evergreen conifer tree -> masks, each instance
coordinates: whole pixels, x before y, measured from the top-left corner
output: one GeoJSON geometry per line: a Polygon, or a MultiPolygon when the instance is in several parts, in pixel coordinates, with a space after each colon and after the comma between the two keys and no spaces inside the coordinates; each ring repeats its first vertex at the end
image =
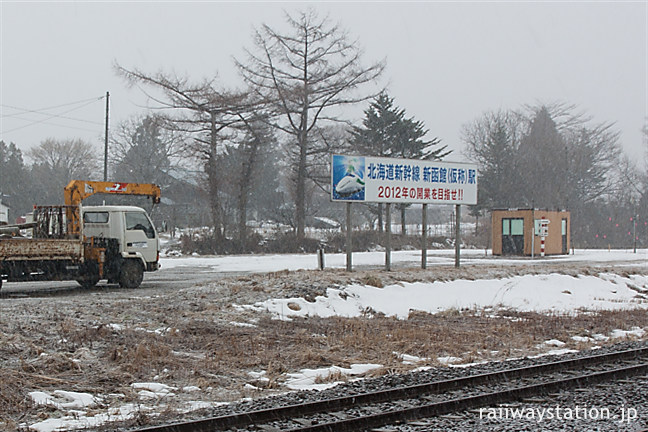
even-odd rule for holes
{"type": "MultiPolygon", "coordinates": [[[[375,98],[364,112],[365,116],[362,123],[362,127],[353,127],[351,131],[351,147],[363,155],[409,159],[434,160],[440,160],[451,153],[446,145],[440,146],[441,140],[436,137],[430,140],[424,139],[428,132],[423,122],[416,120],[412,117],[406,117],[405,109],[395,106],[393,98],[384,92],[375,98]]],[[[405,211],[408,205],[400,205],[402,232],[405,235],[405,211]]],[[[378,205],[378,216],[379,230],[382,231],[382,205],[378,205]]]]}

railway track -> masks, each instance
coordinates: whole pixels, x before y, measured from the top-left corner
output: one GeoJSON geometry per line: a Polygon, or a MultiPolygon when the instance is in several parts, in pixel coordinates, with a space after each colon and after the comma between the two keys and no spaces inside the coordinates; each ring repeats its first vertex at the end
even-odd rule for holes
{"type": "Polygon", "coordinates": [[[341,397],[215,417],[198,420],[139,429],[138,432],[191,432],[216,431],[360,431],[417,419],[423,419],[536,396],[571,388],[586,387],[600,382],[648,374],[648,348],[635,349],[553,362],[532,366],[498,371],[439,381],[435,381],[341,397]]]}

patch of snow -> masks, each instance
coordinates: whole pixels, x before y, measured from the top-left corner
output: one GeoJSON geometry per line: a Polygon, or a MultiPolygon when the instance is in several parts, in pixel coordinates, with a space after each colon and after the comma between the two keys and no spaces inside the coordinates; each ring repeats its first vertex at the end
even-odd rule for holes
{"type": "Polygon", "coordinates": [[[572,336],[571,339],[577,342],[591,342],[595,340],[595,339],[589,337],[577,336],[572,336]]]}
{"type": "Polygon", "coordinates": [[[540,358],[546,356],[554,355],[554,356],[566,354],[571,353],[575,353],[579,351],[577,350],[565,348],[561,349],[551,350],[544,353],[532,356],[528,356],[528,358],[540,358]]]}
{"type": "Polygon", "coordinates": [[[141,398],[148,399],[154,399],[171,396],[175,396],[176,394],[172,392],[178,389],[164,384],[158,383],[134,383],[130,385],[133,389],[140,390],[138,393],[141,398]]]}
{"type": "Polygon", "coordinates": [[[268,380],[270,379],[266,377],[266,375],[267,372],[264,370],[258,372],[253,371],[249,371],[248,374],[251,378],[258,380],[268,380]]]}
{"type": "Polygon", "coordinates": [[[437,360],[438,361],[442,364],[447,365],[460,362],[462,359],[457,357],[449,356],[441,356],[443,357],[438,357],[437,360]]]}
{"type": "Polygon", "coordinates": [[[200,401],[189,401],[184,404],[185,406],[185,410],[189,412],[203,409],[212,408],[217,406],[220,404],[215,403],[200,401]]]}
{"type": "Polygon", "coordinates": [[[52,418],[30,425],[28,429],[37,432],[54,432],[93,428],[111,422],[124,421],[134,418],[137,413],[147,409],[146,407],[141,405],[126,404],[117,408],[113,408],[104,413],[99,414],[89,417],[82,413],[76,412],[72,415],[66,415],[59,418],[52,418]]]}
{"type": "Polygon", "coordinates": [[[230,324],[236,327],[241,327],[256,328],[257,326],[257,325],[250,323],[241,322],[231,321],[230,324]]]}
{"type": "Polygon", "coordinates": [[[265,390],[261,387],[258,387],[253,385],[249,383],[247,383],[244,385],[244,389],[248,390],[257,391],[263,391],[265,390]]]}
{"type": "Polygon", "coordinates": [[[574,349],[568,349],[567,348],[563,349],[551,350],[544,354],[549,355],[560,355],[572,353],[576,353],[579,351],[574,349]]]}
{"type": "Polygon", "coordinates": [[[406,354],[401,354],[396,352],[392,353],[394,354],[401,360],[403,364],[409,365],[413,365],[429,360],[429,359],[410,355],[406,354]]]}
{"type": "Polygon", "coordinates": [[[528,275],[486,280],[457,280],[445,282],[429,282],[401,283],[378,288],[366,285],[350,285],[341,289],[329,288],[326,296],[318,296],[313,303],[302,298],[272,299],[252,305],[234,306],[241,309],[268,310],[278,319],[289,320],[293,317],[315,316],[324,318],[333,316],[352,317],[362,316],[367,309],[406,320],[411,310],[435,313],[451,309],[468,309],[492,307],[504,307],[526,312],[551,312],[568,313],[585,310],[616,310],[634,308],[648,308],[648,302],[636,299],[636,291],[627,286],[635,281],[617,276],[612,279],[593,276],[574,277],[560,274],[550,274],[541,276],[528,275]]]}
{"type": "Polygon", "coordinates": [[[327,368],[313,369],[303,369],[297,373],[291,373],[287,374],[288,378],[284,384],[289,388],[295,390],[323,390],[335,386],[344,381],[338,381],[326,383],[316,383],[316,381],[325,380],[332,376],[339,374],[346,377],[363,375],[372,370],[382,367],[382,365],[374,364],[352,364],[350,368],[344,368],[337,366],[332,366],[327,368]]]}
{"type": "Polygon", "coordinates": [[[624,338],[635,337],[640,338],[645,335],[645,331],[638,327],[634,327],[630,330],[626,330],[616,329],[611,332],[610,337],[613,338],[624,338]]]}
{"type": "Polygon", "coordinates": [[[59,390],[55,390],[52,394],[46,392],[38,391],[30,392],[29,395],[31,397],[35,404],[51,406],[61,410],[72,409],[77,409],[81,408],[92,407],[96,405],[98,401],[96,397],[87,393],[83,393],[59,390]]]}
{"type": "Polygon", "coordinates": [[[484,360],[485,361],[474,362],[470,363],[458,364],[447,364],[448,367],[455,368],[467,368],[480,365],[486,364],[489,362],[484,360]]]}
{"type": "Polygon", "coordinates": [[[195,386],[186,386],[182,388],[183,393],[184,392],[198,392],[202,390],[199,387],[195,386]]]}
{"type": "Polygon", "coordinates": [[[552,339],[544,342],[543,343],[544,345],[557,347],[561,347],[565,345],[566,345],[566,343],[556,339],[552,339]]]}

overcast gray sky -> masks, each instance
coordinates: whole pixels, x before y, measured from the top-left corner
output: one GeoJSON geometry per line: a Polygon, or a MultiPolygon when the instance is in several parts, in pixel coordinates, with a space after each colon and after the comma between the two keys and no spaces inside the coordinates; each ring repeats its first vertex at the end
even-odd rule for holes
{"type": "MultiPolygon", "coordinates": [[[[16,143],[23,151],[48,138],[83,138],[96,144],[98,151],[102,150],[105,102],[101,97],[110,91],[110,127],[144,110],[146,99],[138,88],[128,88],[111,67],[116,62],[127,68],[138,68],[146,72],[171,71],[199,80],[217,74],[225,87],[240,85],[231,56],[241,57],[243,47],[252,47],[252,29],[264,23],[281,29],[284,25],[283,11],[296,11],[311,6],[345,28],[365,49],[365,64],[385,58],[387,67],[383,82],[396,103],[429,128],[431,136],[438,136],[455,151],[452,160],[461,160],[460,127],[489,110],[520,108],[524,104],[563,102],[576,105],[598,122],[615,122],[625,151],[636,160],[643,157],[641,128],[646,120],[648,99],[647,84],[648,2],[311,2],[59,2],[13,2],[0,0],[0,140],[16,143]]],[[[357,112],[360,121],[363,105],[357,112]]]]}

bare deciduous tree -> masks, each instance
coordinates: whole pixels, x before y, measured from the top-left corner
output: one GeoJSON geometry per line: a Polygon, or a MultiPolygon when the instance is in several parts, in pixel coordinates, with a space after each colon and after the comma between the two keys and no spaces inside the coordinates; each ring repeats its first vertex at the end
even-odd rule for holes
{"type": "Polygon", "coordinates": [[[111,154],[114,160],[114,169],[116,180],[123,181],[146,183],[154,183],[164,188],[169,182],[172,174],[170,171],[177,166],[185,149],[184,135],[166,127],[167,120],[159,115],[149,115],[145,117],[136,116],[120,124],[116,131],[111,138],[111,154]]]}
{"type": "Polygon", "coordinates": [[[379,62],[366,67],[361,64],[362,51],[358,47],[357,41],[351,41],[337,25],[332,25],[327,18],[320,19],[312,9],[295,17],[286,14],[286,20],[291,29],[288,33],[281,33],[266,25],[256,32],[254,41],[255,51],[247,50],[247,61],[235,60],[244,80],[271,110],[277,120],[272,124],[290,137],[296,156],[292,162],[295,185],[296,231],[298,240],[303,239],[306,213],[306,191],[308,156],[315,140],[311,133],[323,122],[338,122],[342,119],[335,109],[372,98],[376,93],[369,94],[355,92],[361,87],[376,80],[383,73],[384,63],[379,62]]]}
{"type": "Polygon", "coordinates": [[[219,90],[214,84],[214,80],[204,80],[197,84],[190,83],[189,79],[163,73],[147,74],[138,70],[128,70],[116,64],[115,70],[131,84],[140,84],[162,92],[162,97],[147,93],[152,100],[159,104],[158,109],[170,112],[169,121],[175,130],[185,132],[194,136],[194,143],[191,152],[203,162],[215,234],[218,241],[224,237],[224,211],[220,197],[224,180],[221,173],[222,154],[225,143],[238,132],[231,129],[243,123],[244,118],[259,105],[250,99],[249,92],[219,90]]]}
{"type": "Polygon", "coordinates": [[[50,138],[42,142],[39,146],[32,148],[27,152],[27,156],[32,159],[35,164],[46,167],[59,174],[61,178],[69,180],[77,178],[83,179],[96,177],[99,165],[96,151],[91,144],[79,139],[57,140],[50,138]]]}
{"type": "Polygon", "coordinates": [[[276,191],[276,179],[263,179],[263,175],[266,169],[272,168],[271,153],[274,149],[275,139],[270,129],[262,117],[248,120],[244,118],[244,135],[238,140],[227,146],[226,155],[228,161],[226,168],[229,178],[236,179],[232,184],[232,194],[235,198],[236,204],[238,242],[240,250],[245,250],[247,245],[248,231],[247,226],[248,210],[252,196],[257,190],[262,179],[266,181],[269,186],[275,185],[275,190],[266,190],[265,193],[273,195],[276,191]]]}
{"type": "Polygon", "coordinates": [[[72,179],[86,179],[95,180],[101,177],[99,165],[98,151],[89,143],[79,139],[58,140],[50,138],[44,141],[39,145],[28,150],[26,156],[33,161],[31,176],[34,184],[39,186],[34,187],[33,199],[40,204],[57,204],[62,202],[63,196],[63,189],[72,179]]]}

